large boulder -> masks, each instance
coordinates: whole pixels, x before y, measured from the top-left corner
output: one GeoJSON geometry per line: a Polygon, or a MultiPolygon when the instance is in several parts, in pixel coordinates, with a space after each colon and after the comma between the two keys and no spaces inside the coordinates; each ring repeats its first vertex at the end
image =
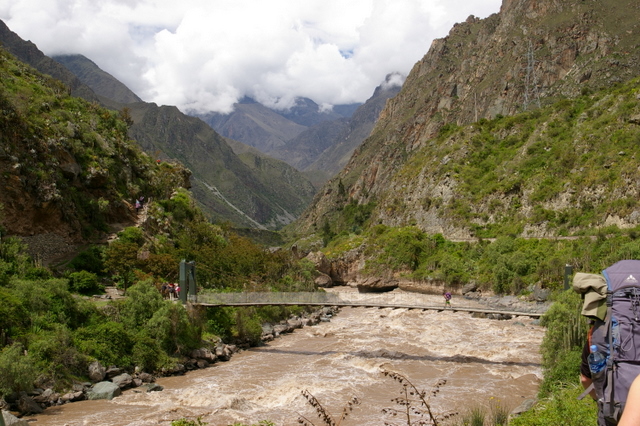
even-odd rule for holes
{"type": "Polygon", "coordinates": [[[148,373],[144,372],[140,372],[137,376],[143,383],[150,383],[155,382],[155,377],[152,375],[148,373]]]}
{"type": "Polygon", "coordinates": [[[477,291],[478,287],[478,284],[474,282],[470,282],[464,286],[463,287],[461,291],[462,295],[467,295],[468,293],[472,293],[477,291]]]}
{"type": "Polygon", "coordinates": [[[307,255],[306,259],[313,263],[317,271],[318,271],[326,275],[329,275],[331,271],[331,263],[327,258],[324,253],[317,251],[319,252],[312,252],[307,255]]]}
{"type": "Polygon", "coordinates": [[[124,373],[119,375],[112,378],[112,382],[117,385],[120,389],[125,389],[133,385],[133,377],[127,373],[124,373]]]}
{"type": "Polygon", "coordinates": [[[112,366],[108,368],[105,373],[105,377],[108,379],[112,379],[112,378],[121,374],[122,374],[122,370],[119,368],[115,366],[112,366]]]}
{"type": "Polygon", "coordinates": [[[319,273],[317,277],[314,280],[314,284],[318,287],[325,288],[329,288],[333,287],[333,281],[330,276],[324,273],[319,273]]]}
{"type": "Polygon", "coordinates": [[[388,292],[398,288],[398,281],[396,280],[380,278],[370,277],[364,280],[364,281],[357,283],[357,288],[359,292],[364,293],[373,293],[388,292]]]}
{"type": "Polygon", "coordinates": [[[104,380],[106,373],[106,368],[98,361],[94,361],[89,365],[88,370],[88,375],[92,382],[96,383],[104,380]]]}
{"type": "Polygon", "coordinates": [[[60,402],[64,404],[70,402],[81,401],[85,399],[85,394],[81,391],[72,391],[74,392],[70,392],[63,395],[59,398],[60,402]]]}
{"type": "Polygon", "coordinates": [[[19,412],[23,415],[39,414],[44,411],[42,407],[29,396],[25,395],[21,395],[17,402],[17,407],[19,412]]]}
{"type": "Polygon", "coordinates": [[[214,363],[216,360],[216,354],[214,353],[210,350],[206,348],[198,348],[200,349],[196,349],[191,352],[191,357],[197,360],[205,360],[210,363],[214,363]]]}
{"type": "Polygon", "coordinates": [[[232,350],[227,345],[223,344],[219,344],[216,346],[215,353],[216,357],[222,361],[227,361],[231,358],[232,354],[232,350]]]}
{"type": "Polygon", "coordinates": [[[15,416],[7,411],[1,411],[2,414],[5,426],[29,426],[29,423],[25,420],[20,419],[15,416]]]}
{"type": "Polygon", "coordinates": [[[104,381],[95,384],[87,393],[87,399],[91,400],[106,399],[110,400],[122,394],[120,387],[116,384],[111,382],[104,381]]]}
{"type": "Polygon", "coordinates": [[[147,392],[151,392],[162,391],[163,389],[163,387],[162,386],[155,383],[149,383],[142,386],[147,389],[146,390],[147,392]]]}

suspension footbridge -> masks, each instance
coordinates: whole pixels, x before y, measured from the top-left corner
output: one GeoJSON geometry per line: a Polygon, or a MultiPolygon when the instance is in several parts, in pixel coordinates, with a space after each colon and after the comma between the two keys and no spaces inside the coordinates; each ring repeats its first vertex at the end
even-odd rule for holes
{"type": "Polygon", "coordinates": [[[532,318],[539,318],[544,312],[504,310],[473,306],[466,306],[453,303],[445,308],[444,303],[437,305],[433,303],[433,295],[425,295],[418,293],[354,293],[312,292],[251,292],[229,293],[211,293],[206,292],[188,296],[189,302],[195,305],[206,307],[245,306],[328,306],[401,309],[464,312],[490,315],[517,316],[524,316],[532,318]]]}

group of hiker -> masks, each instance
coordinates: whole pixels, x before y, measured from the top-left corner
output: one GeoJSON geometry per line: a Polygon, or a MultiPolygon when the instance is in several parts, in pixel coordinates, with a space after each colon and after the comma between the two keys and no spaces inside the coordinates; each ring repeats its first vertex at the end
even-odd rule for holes
{"type": "Polygon", "coordinates": [[[161,287],[161,291],[163,298],[171,300],[177,300],[179,297],[181,289],[178,283],[172,283],[164,282],[161,287]]]}

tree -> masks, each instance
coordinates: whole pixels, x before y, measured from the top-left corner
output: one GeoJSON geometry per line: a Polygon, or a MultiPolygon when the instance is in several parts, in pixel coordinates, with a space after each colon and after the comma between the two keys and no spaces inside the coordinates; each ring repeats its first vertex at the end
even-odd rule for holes
{"type": "Polygon", "coordinates": [[[105,271],[109,272],[120,277],[123,283],[125,292],[126,292],[127,288],[133,281],[135,276],[133,271],[137,266],[138,250],[138,246],[136,243],[117,240],[112,243],[105,252],[104,259],[105,271]]]}

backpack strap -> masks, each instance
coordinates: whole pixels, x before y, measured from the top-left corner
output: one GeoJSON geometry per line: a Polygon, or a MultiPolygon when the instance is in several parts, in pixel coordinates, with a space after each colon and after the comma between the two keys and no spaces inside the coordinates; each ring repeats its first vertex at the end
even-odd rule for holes
{"type": "Polygon", "coordinates": [[[584,392],[579,395],[577,399],[580,400],[584,399],[594,388],[594,384],[592,382],[585,390],[584,392]]]}
{"type": "Polygon", "coordinates": [[[615,395],[613,381],[613,372],[615,368],[614,361],[614,354],[612,325],[613,323],[612,315],[613,293],[610,288],[607,292],[607,316],[605,321],[609,340],[609,355],[607,359],[606,370],[606,383],[608,384],[603,403],[603,412],[605,419],[618,419],[620,407],[614,403],[615,395]]]}

